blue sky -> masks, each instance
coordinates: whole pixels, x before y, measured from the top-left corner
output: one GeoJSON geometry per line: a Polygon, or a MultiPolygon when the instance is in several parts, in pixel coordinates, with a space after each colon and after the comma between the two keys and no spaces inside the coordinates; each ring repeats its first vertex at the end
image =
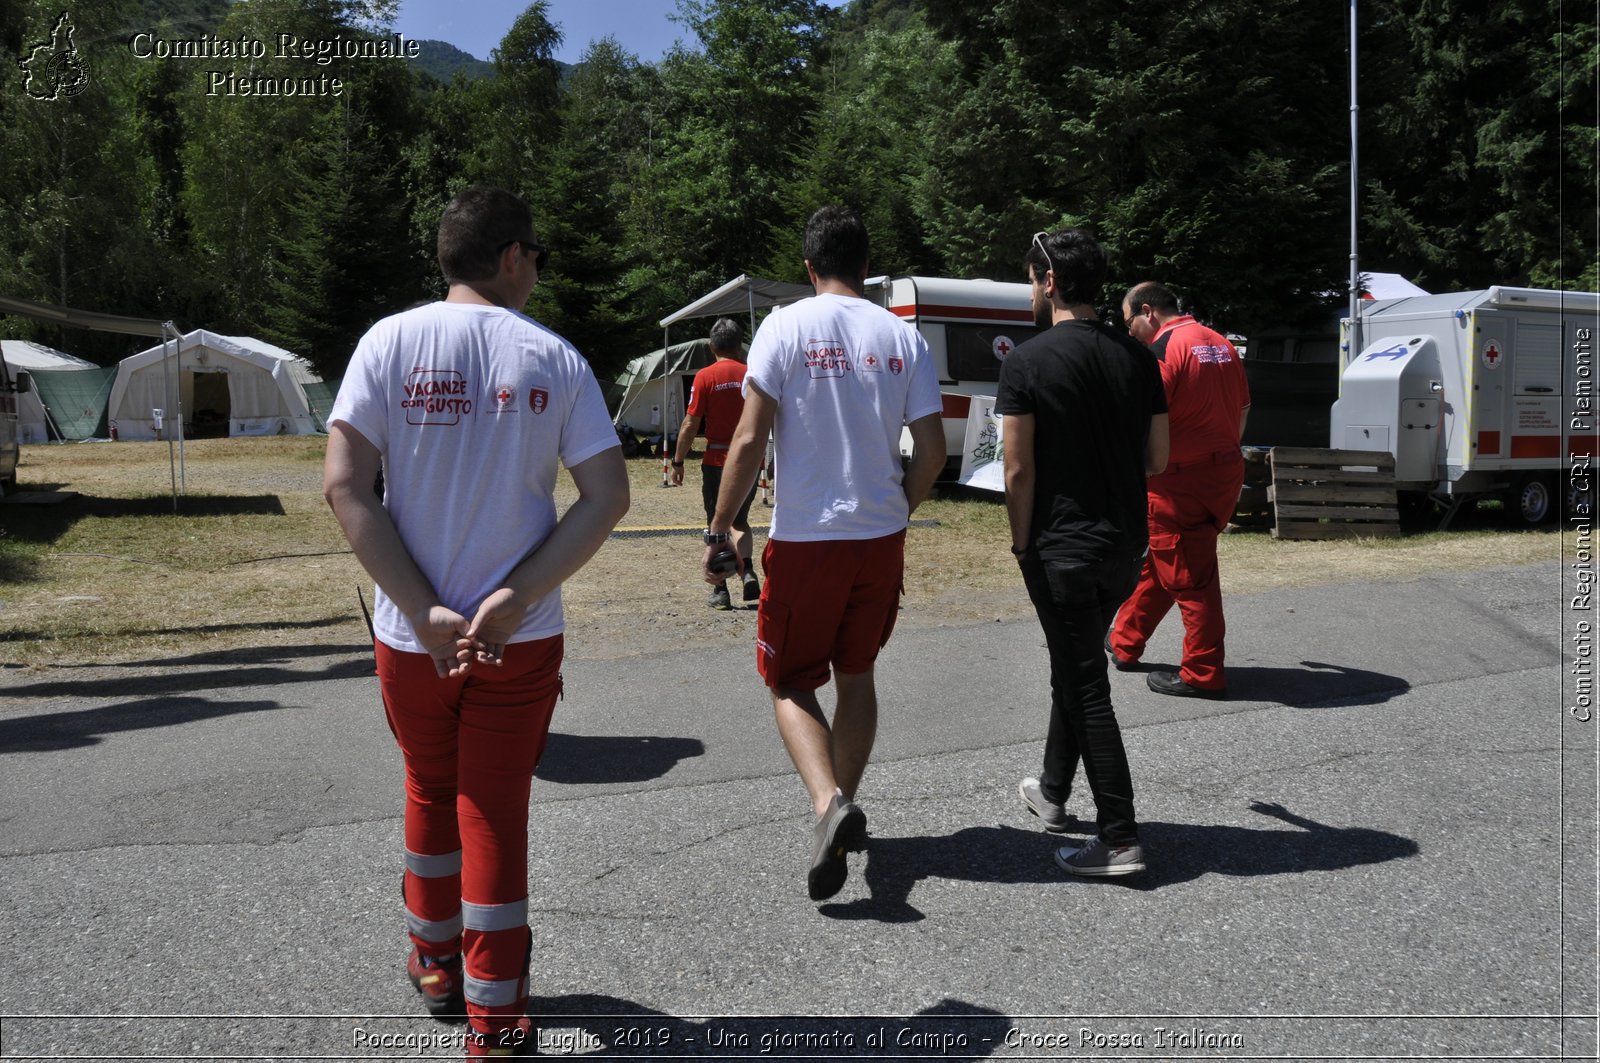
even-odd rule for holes
{"type": "MultiPolygon", "coordinates": [[[[649,63],[657,60],[671,48],[675,40],[692,36],[667,16],[676,12],[676,0],[549,0],[549,18],[563,31],[564,41],[555,58],[570,63],[577,61],[589,42],[611,33],[624,47],[649,63]]],[[[414,38],[443,40],[485,61],[528,4],[514,0],[402,0],[394,29],[414,38]]]]}
{"type": "MultiPolygon", "coordinates": [[[[676,0],[549,0],[549,18],[564,32],[564,42],[554,58],[567,63],[576,63],[589,43],[608,34],[616,37],[622,47],[646,62],[657,62],[681,38],[689,45],[696,43],[690,30],[668,18],[677,11],[676,0]]],[[[394,29],[413,38],[443,40],[485,61],[528,4],[512,0],[403,0],[394,29]]],[[[829,6],[840,6],[844,0],[834,0],[829,6]]]]}

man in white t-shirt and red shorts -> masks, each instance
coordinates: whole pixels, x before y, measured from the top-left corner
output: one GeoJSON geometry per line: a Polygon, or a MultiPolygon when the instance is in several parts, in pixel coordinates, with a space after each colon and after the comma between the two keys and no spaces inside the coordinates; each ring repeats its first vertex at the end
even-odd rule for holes
{"type": "Polygon", "coordinates": [[[709,563],[729,539],[734,516],[759,474],[769,433],[774,435],[776,474],[782,484],[762,562],[766,577],[758,612],[757,667],[771,693],[780,735],[811,797],[816,818],[807,886],[813,901],[837,895],[848,875],[845,853],[865,847],[865,813],[853,802],[874,742],[878,714],[872,666],[894,627],[902,583],[904,537],[910,513],[925,499],[945,461],[940,395],[928,348],[914,329],[862,295],[869,259],[869,239],[860,217],[845,207],[828,206],[815,211],[805,233],[804,258],[816,296],[774,311],[760,326],[748,352],[744,412],[733,436],[715,513],[706,532],[706,580],[717,582],[709,563]],[[816,695],[832,674],[838,700],[831,727],[816,695]],[[898,445],[903,426],[909,426],[915,449],[909,466],[903,466],[898,445]]]}
{"type": "Polygon", "coordinates": [[[534,1053],[534,1037],[526,1012],[531,935],[527,922],[527,825],[530,788],[561,686],[563,618],[559,586],[594,554],[629,506],[627,474],[598,384],[585,359],[560,337],[521,313],[545,262],[526,203],[499,188],[470,188],[452,199],[439,222],[438,258],[449,287],[447,298],[376,323],[357,345],[331,413],[324,493],[362,565],[377,583],[373,624],[382,702],[405,761],[404,909],[412,949],[406,969],[429,1011],[441,1017],[466,1011],[468,1056],[534,1053]],[[559,464],[568,469],[580,496],[558,519],[553,495],[559,464]],[[380,465],[386,477],[382,501],[372,489],[380,465]]]}

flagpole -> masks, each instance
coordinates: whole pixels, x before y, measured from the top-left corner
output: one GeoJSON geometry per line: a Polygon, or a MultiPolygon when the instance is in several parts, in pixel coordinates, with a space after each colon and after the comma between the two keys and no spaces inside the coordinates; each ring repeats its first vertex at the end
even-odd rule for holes
{"type": "Polygon", "coordinates": [[[1359,202],[1358,153],[1359,112],[1358,99],[1357,26],[1357,0],[1349,0],[1349,82],[1350,118],[1349,248],[1349,320],[1347,364],[1359,356],[1361,348],[1360,310],[1360,280],[1358,250],[1358,206],[1359,202]]]}

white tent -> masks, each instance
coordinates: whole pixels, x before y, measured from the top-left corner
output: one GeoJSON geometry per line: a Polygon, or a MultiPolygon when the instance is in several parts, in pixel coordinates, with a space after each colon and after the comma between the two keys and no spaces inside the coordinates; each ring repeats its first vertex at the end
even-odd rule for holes
{"type": "MultiPolygon", "coordinates": [[[[97,369],[94,363],[43,345],[23,340],[0,340],[0,349],[4,355],[4,359],[14,372],[19,369],[33,373],[40,371],[97,369]]],[[[18,396],[19,442],[27,444],[47,442],[61,434],[51,432],[49,417],[38,389],[35,387],[18,396]]]]}
{"type": "Polygon", "coordinates": [[[1398,273],[1361,273],[1361,295],[1364,300],[1380,300],[1429,295],[1429,293],[1398,273]]]}
{"type": "Polygon", "coordinates": [[[228,436],[317,434],[321,430],[307,400],[304,384],[319,380],[309,364],[287,351],[252,338],[223,336],[197,329],[174,342],[152,347],[120,361],[107,412],[122,440],[154,439],[175,432],[176,418],[182,418],[185,435],[204,434],[209,426],[228,436]]]}

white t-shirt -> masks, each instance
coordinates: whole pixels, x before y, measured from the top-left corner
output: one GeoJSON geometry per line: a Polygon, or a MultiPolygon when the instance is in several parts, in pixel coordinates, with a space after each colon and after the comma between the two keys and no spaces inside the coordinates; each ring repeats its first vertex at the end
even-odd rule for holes
{"type": "MultiPolygon", "coordinates": [[[[407,549],[446,606],[470,618],[484,598],[502,585],[513,568],[544,542],[557,523],[554,490],[558,461],[569,468],[619,443],[589,364],[562,338],[521,313],[497,307],[439,302],[378,321],[358,343],[329,419],[345,422],[384,453],[384,504],[407,549]]],[[[400,651],[425,652],[407,619],[379,588],[375,595],[374,629],[379,640],[400,651]]],[[[559,588],[531,607],[511,643],[546,638],[564,630],[559,588]]]]}
{"type": "Polygon", "coordinates": [[[773,311],[760,326],[749,349],[745,389],[755,386],[779,404],[774,426],[776,498],[770,535],[773,539],[797,541],[869,539],[897,533],[907,527],[908,507],[903,491],[899,441],[903,424],[942,410],[935,371],[926,345],[917,331],[881,306],[861,298],[822,294],[773,311]]]}

